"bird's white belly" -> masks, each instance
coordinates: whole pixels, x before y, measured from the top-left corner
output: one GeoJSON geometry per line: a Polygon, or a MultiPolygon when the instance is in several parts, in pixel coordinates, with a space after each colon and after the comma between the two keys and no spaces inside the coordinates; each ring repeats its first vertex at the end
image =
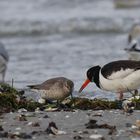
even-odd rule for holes
{"type": "Polygon", "coordinates": [[[132,51],[134,52],[129,52],[129,59],[132,60],[140,61],[140,52],[136,52],[132,51]]]}
{"type": "Polygon", "coordinates": [[[126,77],[121,79],[122,78],[111,80],[107,79],[102,76],[100,72],[100,83],[101,89],[109,91],[121,92],[119,91],[124,92],[132,90],[137,89],[140,87],[140,70],[136,70],[138,71],[135,71],[131,74],[126,77]]]}

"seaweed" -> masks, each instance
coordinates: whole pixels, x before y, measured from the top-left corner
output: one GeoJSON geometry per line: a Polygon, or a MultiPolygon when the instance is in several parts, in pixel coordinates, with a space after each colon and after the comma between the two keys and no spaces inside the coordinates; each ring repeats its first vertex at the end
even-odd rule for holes
{"type": "MultiPolygon", "coordinates": [[[[75,109],[87,110],[91,109],[89,110],[103,110],[118,109],[123,109],[122,102],[123,104],[123,101],[117,100],[109,101],[111,100],[103,99],[94,99],[82,98],[77,97],[73,98],[73,101],[69,99],[68,99],[64,101],[67,106],[74,106],[75,109]]],[[[140,98],[136,99],[138,98],[135,98],[130,101],[133,103],[130,103],[136,105],[134,106],[135,108],[133,109],[138,110],[140,110],[140,98]]]]}
{"type": "Polygon", "coordinates": [[[17,109],[23,108],[27,109],[29,111],[33,111],[38,107],[40,107],[40,104],[39,103],[32,100],[27,100],[24,96],[23,97],[24,93],[23,91],[19,91],[7,84],[3,83],[1,83],[0,86],[0,113],[14,111],[19,110],[17,109]]]}
{"type": "Polygon", "coordinates": [[[82,98],[77,97],[73,98],[73,101],[71,101],[69,100],[67,103],[69,106],[73,104],[74,101],[74,108],[80,109],[83,110],[93,109],[93,110],[108,109],[117,109],[119,108],[117,99],[116,101],[111,101],[103,99],[94,99],[82,98]]]}
{"type": "MultiPolygon", "coordinates": [[[[68,110],[68,111],[72,109],[91,110],[97,110],[122,109],[122,102],[124,101],[120,101],[116,100],[112,101],[105,99],[89,99],[87,98],[73,97],[72,101],[70,98],[65,99],[62,103],[63,105],[56,106],[58,105],[56,104],[52,104],[48,103],[44,104],[41,104],[33,100],[27,100],[25,96],[24,95],[24,90],[18,90],[14,88],[7,84],[2,84],[4,83],[0,84],[0,113],[13,111],[17,111],[19,109],[23,108],[27,110],[28,111],[34,111],[38,108],[43,111],[49,108],[54,108],[58,107],[59,108],[58,111],[63,110],[68,110]]],[[[131,100],[134,105],[135,105],[135,109],[136,109],[140,110],[140,98],[132,98],[131,100]]]]}
{"type": "Polygon", "coordinates": [[[133,99],[132,100],[132,101],[135,105],[135,109],[140,110],[140,97],[139,99],[135,98],[133,99]]]}

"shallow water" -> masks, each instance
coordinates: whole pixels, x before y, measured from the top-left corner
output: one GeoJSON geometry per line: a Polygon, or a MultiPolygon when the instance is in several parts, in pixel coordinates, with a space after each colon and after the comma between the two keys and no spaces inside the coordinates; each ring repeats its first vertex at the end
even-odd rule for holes
{"type": "MultiPolygon", "coordinates": [[[[5,45],[10,55],[10,59],[6,76],[6,81],[10,83],[12,78],[14,79],[14,86],[18,88],[25,88],[29,84],[34,84],[42,82],[50,78],[58,76],[64,76],[74,81],[75,85],[75,90],[77,92],[85,78],[86,70],[93,65],[102,65],[113,60],[123,59],[127,59],[127,54],[122,50],[126,47],[127,37],[127,33],[132,25],[134,23],[138,22],[140,17],[140,8],[122,9],[116,9],[112,0],[86,0],[88,1],[80,0],[51,0],[53,1],[45,0],[39,0],[35,2],[32,0],[13,0],[12,2],[9,0],[2,0],[0,3],[0,39],[5,45]]],[[[112,93],[104,94],[105,92],[98,89],[94,84],[91,84],[83,91],[92,93],[85,96],[92,97],[113,98],[116,96],[112,93]]]]}

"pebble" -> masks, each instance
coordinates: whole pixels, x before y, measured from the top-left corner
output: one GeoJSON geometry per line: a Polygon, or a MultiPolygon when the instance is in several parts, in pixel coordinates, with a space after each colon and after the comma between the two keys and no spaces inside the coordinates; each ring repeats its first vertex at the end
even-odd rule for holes
{"type": "Polygon", "coordinates": [[[17,127],[17,128],[14,129],[16,130],[21,130],[21,127],[17,127]]]}
{"type": "Polygon", "coordinates": [[[68,118],[71,116],[67,115],[64,117],[68,118]]]}
{"type": "Polygon", "coordinates": [[[131,125],[133,126],[130,128],[135,129],[138,127],[136,125],[131,125]]]}
{"type": "Polygon", "coordinates": [[[26,125],[30,126],[34,123],[32,122],[28,122],[28,124],[26,125]]]}
{"type": "Polygon", "coordinates": [[[20,132],[17,131],[12,134],[16,135],[20,135],[20,132]]]}
{"type": "Polygon", "coordinates": [[[39,101],[38,102],[41,104],[45,104],[46,100],[42,98],[41,98],[37,100],[39,101]]]}
{"type": "Polygon", "coordinates": [[[22,108],[18,110],[18,113],[27,112],[27,110],[23,108],[22,108]]]}
{"type": "Polygon", "coordinates": [[[103,116],[102,113],[98,112],[93,115],[95,117],[102,117],[103,116]]]}
{"type": "Polygon", "coordinates": [[[100,140],[98,139],[103,140],[104,136],[103,138],[103,135],[99,134],[93,134],[88,137],[91,139],[100,140]]]}
{"type": "Polygon", "coordinates": [[[59,130],[58,129],[57,134],[62,135],[68,134],[64,131],[60,130],[59,130]]]}
{"type": "Polygon", "coordinates": [[[35,113],[40,113],[40,108],[38,107],[35,109],[35,113]]]}

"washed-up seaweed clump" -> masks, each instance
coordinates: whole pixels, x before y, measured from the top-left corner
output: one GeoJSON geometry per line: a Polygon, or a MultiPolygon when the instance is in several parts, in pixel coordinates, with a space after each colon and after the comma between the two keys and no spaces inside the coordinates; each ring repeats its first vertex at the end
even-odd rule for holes
{"type": "Polygon", "coordinates": [[[1,83],[0,86],[0,113],[14,111],[20,109],[20,108],[24,108],[28,110],[29,111],[33,111],[38,107],[41,105],[37,102],[31,100],[27,100],[24,96],[24,91],[19,91],[9,85],[10,84],[1,83]]]}
{"type": "MultiPolygon", "coordinates": [[[[53,111],[54,109],[52,108],[60,108],[55,110],[57,111],[64,110],[78,109],[85,110],[93,109],[91,110],[98,110],[115,109],[122,109],[123,107],[123,101],[120,101],[116,100],[112,101],[105,99],[89,99],[87,98],[73,97],[72,101],[70,98],[66,99],[61,103],[64,105],[51,104],[46,102],[46,104],[41,104],[33,100],[27,100],[25,96],[24,95],[24,91],[22,90],[19,91],[7,84],[0,84],[0,113],[6,112],[15,111],[22,108],[26,109],[28,111],[35,111],[37,108],[43,111],[44,110],[48,111],[47,110],[51,111],[51,107],[53,111]]],[[[140,110],[140,98],[132,98],[131,102],[135,105],[134,108],[140,110]]],[[[128,110],[130,105],[124,104],[124,108],[128,110]]]]}
{"type": "Polygon", "coordinates": [[[73,103],[74,107],[74,108],[84,110],[92,109],[95,110],[105,109],[103,110],[108,109],[116,109],[121,108],[117,105],[119,105],[119,102],[117,101],[111,101],[104,99],[94,99],[82,98],[76,97],[74,98],[72,99],[74,100],[69,100],[69,102],[67,103],[70,107],[73,103]]]}
{"type": "Polygon", "coordinates": [[[140,110],[140,98],[136,99],[138,98],[134,98],[133,100],[132,98],[132,101],[135,105],[135,109],[140,110]]]}
{"type": "MultiPolygon", "coordinates": [[[[125,100],[119,101],[120,100],[115,100],[111,101],[106,99],[92,99],[84,98],[74,97],[76,98],[72,98],[74,99],[72,100],[65,101],[65,105],[66,103],[68,106],[72,106],[73,104],[74,108],[84,110],[90,110],[88,109],[95,110],[102,110],[117,109],[123,109],[124,106],[122,105],[125,103],[122,103],[126,101],[125,100]]],[[[133,103],[134,109],[139,110],[140,110],[140,98],[134,98],[130,100],[128,98],[129,103],[130,101],[132,105],[133,103]]],[[[128,107],[129,109],[129,105],[128,103],[128,107]]]]}

